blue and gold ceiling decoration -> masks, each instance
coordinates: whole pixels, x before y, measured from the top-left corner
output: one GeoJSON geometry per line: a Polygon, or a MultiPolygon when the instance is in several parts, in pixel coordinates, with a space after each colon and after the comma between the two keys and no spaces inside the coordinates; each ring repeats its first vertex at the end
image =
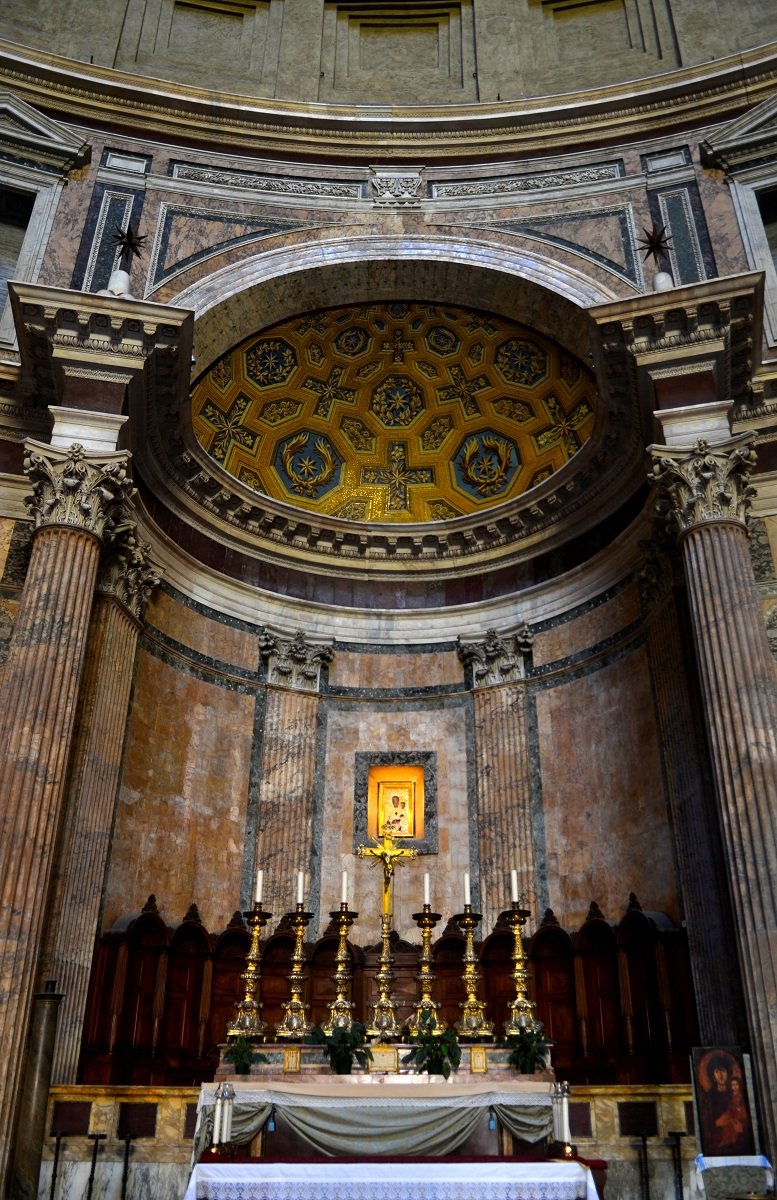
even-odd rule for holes
{"type": "Polygon", "coordinates": [[[450,305],[393,302],[324,310],[286,321],[247,340],[224,355],[195,386],[192,399],[194,432],[203,449],[230,474],[254,491],[310,511],[364,522],[418,522],[444,520],[487,510],[529,490],[563,467],[591,436],[597,394],[591,372],[565,350],[534,331],[500,317],[450,305]]]}

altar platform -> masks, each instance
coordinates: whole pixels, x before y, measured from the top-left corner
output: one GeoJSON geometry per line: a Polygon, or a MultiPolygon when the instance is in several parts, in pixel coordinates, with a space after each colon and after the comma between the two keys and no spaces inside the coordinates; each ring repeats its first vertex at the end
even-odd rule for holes
{"type": "Polygon", "coordinates": [[[199,1163],[193,1171],[183,1200],[481,1200],[571,1200],[599,1200],[592,1172],[586,1164],[573,1161],[520,1162],[506,1159],[477,1160],[415,1159],[388,1161],[361,1158],[347,1161],[199,1163]]]}

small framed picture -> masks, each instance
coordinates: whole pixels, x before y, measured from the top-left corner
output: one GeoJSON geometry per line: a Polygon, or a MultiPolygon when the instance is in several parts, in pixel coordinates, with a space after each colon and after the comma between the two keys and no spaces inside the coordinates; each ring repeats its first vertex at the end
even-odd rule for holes
{"type": "Polygon", "coordinates": [[[399,1069],[398,1062],[398,1051],[396,1047],[384,1046],[372,1046],[372,1053],[373,1057],[371,1062],[368,1062],[369,1074],[397,1073],[399,1069]]]}
{"type": "Polygon", "coordinates": [[[488,1073],[487,1051],[486,1046],[472,1046],[470,1049],[470,1073],[488,1073]]]}
{"type": "Polygon", "coordinates": [[[299,1046],[289,1046],[283,1048],[283,1067],[284,1073],[299,1073],[301,1070],[301,1050],[299,1046]]]}
{"type": "Polygon", "coordinates": [[[702,1154],[709,1157],[751,1155],[756,1151],[744,1059],[740,1049],[731,1047],[694,1048],[692,1054],[695,1098],[698,1117],[699,1138],[702,1154]]]}

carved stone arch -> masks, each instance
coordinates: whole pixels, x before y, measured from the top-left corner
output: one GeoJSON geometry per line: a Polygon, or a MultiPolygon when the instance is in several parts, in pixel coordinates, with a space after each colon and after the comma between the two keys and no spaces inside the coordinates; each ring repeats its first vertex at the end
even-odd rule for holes
{"type": "Polygon", "coordinates": [[[615,299],[616,291],[606,272],[597,273],[582,255],[550,248],[524,235],[467,237],[435,234],[364,236],[363,230],[340,229],[330,237],[303,231],[291,237],[291,244],[270,254],[258,254],[238,264],[230,263],[165,299],[195,311],[195,352],[198,373],[207,370],[226,349],[224,330],[233,345],[263,328],[321,306],[321,296],[326,295],[328,307],[362,301],[394,300],[403,295],[453,302],[513,317],[520,313],[522,320],[582,358],[588,354],[590,344],[586,308],[615,299]]]}

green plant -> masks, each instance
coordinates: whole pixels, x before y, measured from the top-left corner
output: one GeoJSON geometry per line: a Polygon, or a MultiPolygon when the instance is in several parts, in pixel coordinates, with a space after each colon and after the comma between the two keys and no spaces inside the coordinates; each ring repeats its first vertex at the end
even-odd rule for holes
{"type": "Polygon", "coordinates": [[[510,1034],[503,1043],[510,1051],[508,1062],[523,1074],[533,1074],[537,1066],[544,1067],[547,1061],[549,1051],[553,1045],[552,1041],[544,1037],[542,1029],[534,1030],[527,1029],[518,1034],[510,1034]]]}
{"type": "Polygon", "coordinates": [[[310,1035],[304,1039],[307,1043],[321,1045],[329,1061],[331,1069],[337,1074],[350,1074],[355,1060],[362,1068],[373,1059],[372,1051],[365,1041],[365,1026],[354,1020],[349,1028],[336,1025],[331,1034],[327,1033],[319,1027],[314,1028],[310,1035]]]}
{"type": "Polygon", "coordinates": [[[248,1074],[253,1063],[265,1063],[269,1061],[266,1055],[254,1049],[253,1044],[241,1035],[229,1042],[228,1047],[223,1056],[225,1062],[233,1063],[235,1068],[235,1074],[248,1074]]]}
{"type": "Polygon", "coordinates": [[[409,1038],[411,1049],[402,1059],[403,1064],[414,1064],[417,1072],[425,1071],[429,1074],[442,1074],[445,1079],[449,1078],[452,1067],[457,1068],[461,1060],[461,1051],[455,1031],[450,1027],[440,1030],[434,1013],[428,1009],[423,1009],[420,1014],[420,1018],[409,1038]]]}

